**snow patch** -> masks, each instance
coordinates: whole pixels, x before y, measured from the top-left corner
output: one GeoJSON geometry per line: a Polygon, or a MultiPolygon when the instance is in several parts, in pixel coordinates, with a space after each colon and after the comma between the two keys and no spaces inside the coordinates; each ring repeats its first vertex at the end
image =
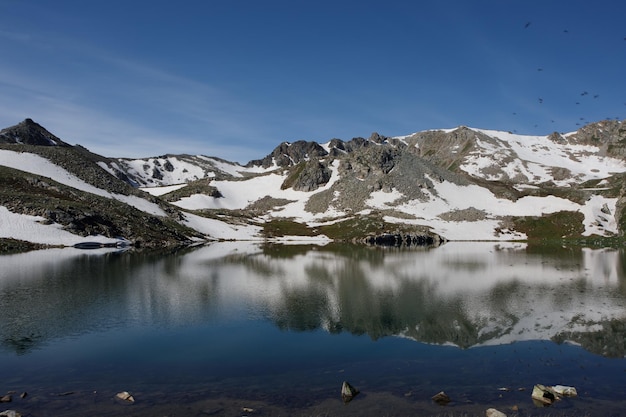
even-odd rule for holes
{"type": "Polygon", "coordinates": [[[188,213],[183,213],[184,219],[181,223],[204,234],[205,235],[217,239],[240,240],[259,240],[262,228],[257,226],[249,225],[232,225],[215,219],[211,219],[188,213]]]}
{"type": "Polygon", "coordinates": [[[140,187],[139,189],[151,195],[156,196],[161,196],[185,187],[188,184],[178,184],[174,185],[157,187],[140,187]]]}
{"type": "Polygon", "coordinates": [[[40,216],[34,216],[14,213],[10,211],[4,206],[0,206],[0,238],[11,238],[34,243],[49,245],[56,245],[71,246],[78,243],[87,242],[113,243],[118,242],[118,240],[106,237],[100,235],[84,237],[73,234],[63,229],[61,224],[43,224],[47,220],[40,216]]]}

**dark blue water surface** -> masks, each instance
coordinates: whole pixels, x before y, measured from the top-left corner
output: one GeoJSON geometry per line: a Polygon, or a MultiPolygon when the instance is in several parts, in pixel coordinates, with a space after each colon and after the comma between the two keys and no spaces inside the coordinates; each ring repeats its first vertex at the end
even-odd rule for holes
{"type": "Polygon", "coordinates": [[[0,410],[13,409],[27,415],[482,415],[491,406],[513,415],[621,415],[626,399],[625,321],[626,285],[621,251],[580,249],[542,250],[521,245],[449,244],[429,250],[395,251],[343,246],[266,248],[248,244],[223,243],[171,253],[89,252],[67,249],[0,256],[0,393],[12,393],[13,402],[0,404],[0,410]],[[534,384],[575,386],[579,394],[546,408],[537,408],[530,398],[534,384]],[[344,379],[362,391],[346,406],[338,395],[344,379]],[[137,401],[131,406],[112,399],[117,392],[130,391],[137,401]],[[435,404],[430,397],[444,390],[452,400],[446,407],[435,404]]]}

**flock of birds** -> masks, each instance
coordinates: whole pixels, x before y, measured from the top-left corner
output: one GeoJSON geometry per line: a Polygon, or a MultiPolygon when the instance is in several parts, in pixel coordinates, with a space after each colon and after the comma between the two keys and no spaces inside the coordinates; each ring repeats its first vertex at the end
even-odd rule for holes
{"type": "MultiPolygon", "coordinates": [[[[579,99],[573,103],[577,106],[581,105],[582,101],[588,99],[597,100],[601,95],[597,93],[592,94],[585,90],[579,93],[579,99]]],[[[578,126],[585,122],[586,118],[581,116],[575,124],[578,126]]],[[[537,100],[539,104],[544,104],[544,97],[538,97],[537,100]]],[[[524,29],[528,29],[531,25],[530,20],[524,24],[524,29]]],[[[606,121],[611,119],[620,120],[620,117],[606,117],[606,121]]],[[[539,72],[543,72],[545,68],[540,67],[536,69],[539,72]]],[[[569,31],[564,28],[563,33],[567,34],[569,31]]],[[[512,115],[517,115],[517,113],[513,111],[512,115]]],[[[535,124],[534,127],[537,128],[539,124],[535,124]]],[[[555,123],[555,120],[551,120],[552,123],[555,123]]],[[[623,37],[624,41],[626,41],[626,37],[623,37]]],[[[624,104],[626,107],[626,102],[624,104]]]]}

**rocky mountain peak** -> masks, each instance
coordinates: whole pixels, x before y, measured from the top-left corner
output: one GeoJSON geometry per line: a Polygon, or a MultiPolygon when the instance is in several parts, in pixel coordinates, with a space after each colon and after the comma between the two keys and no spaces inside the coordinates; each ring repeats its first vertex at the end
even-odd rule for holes
{"type": "Polygon", "coordinates": [[[31,119],[28,118],[16,125],[0,130],[0,143],[33,145],[38,146],[59,146],[68,147],[72,146],[64,142],[59,138],[31,119]]]}
{"type": "Polygon", "coordinates": [[[598,146],[601,150],[601,154],[605,154],[622,158],[626,156],[626,125],[625,121],[611,120],[604,120],[587,124],[571,135],[567,138],[571,143],[598,146]]]}
{"type": "Polygon", "coordinates": [[[378,144],[381,144],[385,142],[388,138],[379,134],[380,133],[374,132],[373,132],[370,137],[369,140],[378,144]]]}
{"type": "Polygon", "coordinates": [[[260,165],[264,167],[269,167],[274,163],[281,167],[287,167],[295,165],[309,158],[320,158],[325,156],[329,153],[320,145],[314,141],[308,141],[301,140],[290,143],[291,142],[283,142],[274,149],[272,153],[268,155],[263,159],[250,161],[246,166],[251,166],[260,165]]]}
{"type": "Polygon", "coordinates": [[[549,135],[548,134],[548,139],[555,143],[559,144],[563,144],[567,143],[567,141],[565,137],[561,134],[558,132],[554,132],[549,135]]]}

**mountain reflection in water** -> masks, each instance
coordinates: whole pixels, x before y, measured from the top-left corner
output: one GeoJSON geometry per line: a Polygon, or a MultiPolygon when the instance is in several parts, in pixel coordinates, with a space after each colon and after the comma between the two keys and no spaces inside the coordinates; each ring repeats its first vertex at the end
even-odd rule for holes
{"type": "Polygon", "coordinates": [[[421,342],[462,347],[503,344],[526,340],[572,341],[597,354],[612,357],[625,357],[626,290],[622,250],[553,247],[533,250],[520,243],[449,243],[438,248],[406,251],[347,245],[307,246],[258,246],[252,243],[230,242],[183,250],[175,253],[144,253],[88,252],[71,249],[54,249],[2,257],[0,276],[1,342],[4,347],[22,354],[51,339],[135,324],[150,325],[172,325],[204,321],[214,316],[250,314],[272,320],[280,329],[299,331],[323,329],[332,333],[347,332],[358,335],[366,334],[374,340],[387,336],[401,336],[421,342]]]}
{"type": "MultiPolygon", "coordinates": [[[[506,401],[496,389],[500,384],[532,388],[533,383],[591,385],[578,387],[584,395],[600,398],[604,405],[626,392],[613,390],[623,378],[626,330],[626,292],[623,250],[528,246],[522,243],[448,243],[440,247],[405,250],[347,245],[261,245],[251,242],[222,242],[169,252],[56,249],[0,256],[0,364],[7,389],[47,393],[50,389],[74,391],[78,385],[91,387],[84,392],[114,392],[124,380],[124,390],[141,389],[144,404],[153,406],[164,398],[161,391],[149,400],[151,389],[169,390],[167,403],[188,402],[193,394],[204,401],[208,395],[239,396],[242,392],[285,407],[326,406],[348,375],[363,393],[349,405],[356,415],[378,415],[374,410],[361,414],[359,407],[388,404],[377,396],[389,391],[395,408],[415,397],[428,399],[444,387],[460,389],[472,404],[506,401]]],[[[516,401],[529,400],[530,392],[511,392],[516,401]]],[[[51,403],[31,400],[33,415],[42,413],[35,405],[51,403]]],[[[335,414],[327,409],[308,414],[335,414]]],[[[83,401],[108,405],[90,398],[83,401]]],[[[108,415],[102,408],[95,414],[108,415]]]]}

